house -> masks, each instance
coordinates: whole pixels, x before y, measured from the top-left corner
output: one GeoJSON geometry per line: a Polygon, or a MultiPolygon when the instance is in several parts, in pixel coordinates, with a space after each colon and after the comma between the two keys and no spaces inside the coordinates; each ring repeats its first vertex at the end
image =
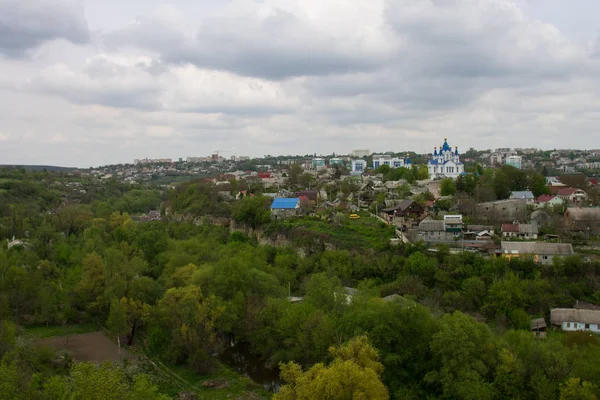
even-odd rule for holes
{"type": "Polygon", "coordinates": [[[549,207],[553,207],[557,205],[562,205],[564,204],[564,200],[556,195],[540,195],[535,201],[536,204],[538,208],[547,206],[549,207]]]}
{"type": "Polygon", "coordinates": [[[283,219],[300,215],[300,198],[275,198],[271,206],[271,214],[272,218],[277,219],[283,219]]]}
{"type": "Polygon", "coordinates": [[[600,310],[568,308],[557,308],[551,310],[551,323],[553,327],[559,328],[564,331],[588,331],[596,333],[600,333],[600,310]]]}
{"type": "Polygon", "coordinates": [[[561,188],[556,192],[557,196],[567,203],[577,205],[581,204],[586,201],[587,201],[588,197],[587,193],[581,189],[573,188],[561,188]]]}
{"type": "Polygon", "coordinates": [[[523,199],[529,204],[531,204],[535,202],[535,197],[531,191],[512,191],[510,195],[509,199],[523,199]]]}
{"type": "Polygon", "coordinates": [[[523,199],[512,199],[508,200],[502,200],[476,204],[476,217],[484,221],[505,222],[512,222],[516,220],[524,220],[527,215],[527,202],[523,199]]]}
{"type": "Polygon", "coordinates": [[[467,225],[465,230],[463,234],[466,240],[479,240],[488,241],[493,239],[494,231],[494,227],[485,225],[467,225]]]}
{"type": "Polygon", "coordinates": [[[387,208],[380,211],[384,214],[389,223],[401,222],[407,219],[415,220],[419,219],[425,212],[424,208],[414,201],[412,200],[402,200],[401,202],[393,207],[387,208]],[[402,221],[397,221],[399,219],[402,221]]]}
{"type": "Polygon", "coordinates": [[[600,208],[594,207],[584,207],[578,208],[567,208],[563,216],[564,222],[566,227],[573,231],[584,232],[594,234],[600,234],[600,208]]]}
{"type": "Polygon", "coordinates": [[[546,322],[544,318],[537,318],[531,320],[531,330],[537,338],[544,338],[546,335],[546,329],[547,327],[546,322]]]}
{"type": "Polygon", "coordinates": [[[571,244],[567,243],[528,242],[516,242],[502,241],[500,254],[504,257],[509,258],[526,256],[527,257],[533,257],[536,262],[542,264],[552,264],[553,259],[556,257],[564,257],[573,255],[574,252],[571,244]]]}
{"type": "Polygon", "coordinates": [[[502,224],[501,230],[502,236],[506,238],[529,239],[537,239],[539,233],[537,225],[529,224],[502,224]]]}
{"type": "Polygon", "coordinates": [[[317,205],[319,201],[319,197],[320,197],[319,191],[315,190],[306,190],[298,192],[297,192],[293,195],[296,197],[304,197],[308,199],[309,203],[313,206],[317,205]]]}
{"type": "Polygon", "coordinates": [[[462,235],[462,215],[446,215],[443,220],[423,220],[419,225],[418,230],[422,239],[427,242],[436,242],[453,241],[459,239],[462,235]]]}

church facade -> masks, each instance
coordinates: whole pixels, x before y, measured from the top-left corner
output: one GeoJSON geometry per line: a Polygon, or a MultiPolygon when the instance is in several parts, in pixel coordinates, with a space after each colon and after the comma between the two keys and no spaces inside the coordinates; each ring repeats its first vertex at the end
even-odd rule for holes
{"type": "Polygon", "coordinates": [[[464,173],[464,164],[460,162],[460,157],[457,146],[453,152],[451,146],[447,143],[447,139],[445,137],[444,143],[440,148],[439,153],[436,146],[432,155],[432,159],[428,163],[428,170],[430,179],[449,178],[455,179],[460,175],[464,173]]]}

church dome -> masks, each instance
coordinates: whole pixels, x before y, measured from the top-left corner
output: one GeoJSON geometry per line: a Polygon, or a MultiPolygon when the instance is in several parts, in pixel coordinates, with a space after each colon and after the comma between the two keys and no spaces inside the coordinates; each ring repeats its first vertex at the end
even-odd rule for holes
{"type": "Polygon", "coordinates": [[[445,138],[444,141],[444,143],[442,147],[442,151],[444,152],[449,151],[451,152],[452,150],[450,146],[449,146],[447,142],[447,138],[445,138]]]}

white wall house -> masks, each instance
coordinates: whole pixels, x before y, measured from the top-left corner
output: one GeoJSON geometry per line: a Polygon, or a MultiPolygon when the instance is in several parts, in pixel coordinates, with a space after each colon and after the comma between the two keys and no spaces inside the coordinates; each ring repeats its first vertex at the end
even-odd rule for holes
{"type": "Polygon", "coordinates": [[[428,171],[431,179],[446,178],[455,178],[464,173],[464,164],[460,162],[460,158],[457,146],[453,152],[445,137],[444,143],[440,148],[439,152],[437,151],[437,147],[435,147],[432,157],[428,164],[428,171]]]}
{"type": "Polygon", "coordinates": [[[600,310],[580,309],[572,308],[574,309],[559,309],[551,309],[551,321],[553,326],[561,329],[564,331],[589,331],[595,333],[600,333],[600,310]]]}

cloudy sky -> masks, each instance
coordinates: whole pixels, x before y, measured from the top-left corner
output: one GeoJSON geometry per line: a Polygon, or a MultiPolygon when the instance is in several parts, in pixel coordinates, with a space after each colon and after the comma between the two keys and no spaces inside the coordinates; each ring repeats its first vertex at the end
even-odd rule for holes
{"type": "Polygon", "coordinates": [[[0,0],[0,164],[47,164],[85,167],[131,161],[135,158],[206,156],[219,148],[223,155],[308,154],[346,153],[362,147],[377,151],[429,151],[447,136],[451,145],[461,148],[531,147],[550,148],[600,148],[600,3],[596,0],[112,0],[0,0]]]}

